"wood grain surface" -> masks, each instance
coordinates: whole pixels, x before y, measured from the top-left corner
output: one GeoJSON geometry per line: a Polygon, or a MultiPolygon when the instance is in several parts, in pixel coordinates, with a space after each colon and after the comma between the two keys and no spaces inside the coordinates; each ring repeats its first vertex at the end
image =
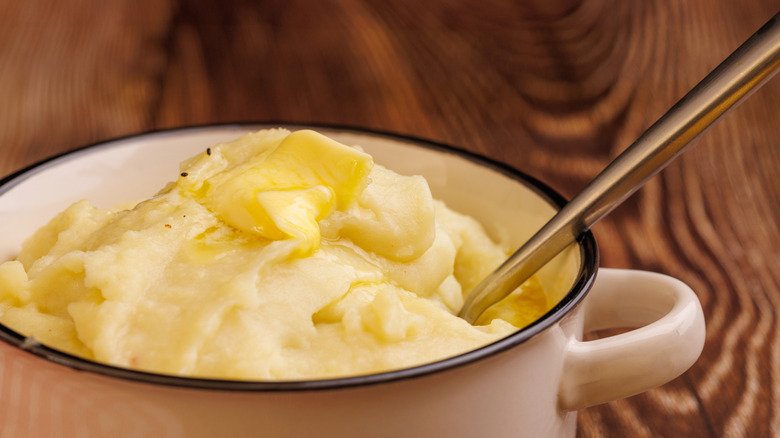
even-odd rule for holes
{"type": "MultiPolygon", "coordinates": [[[[229,121],[274,121],[336,123],[398,132],[444,142],[495,158],[537,177],[570,197],[737,46],[780,9],[780,0],[583,0],[478,1],[240,0],[74,0],[70,1],[0,0],[0,177],[39,160],[99,140],[161,128],[229,121]]],[[[707,317],[707,341],[701,358],[687,374],[662,387],[639,396],[580,411],[578,436],[755,437],[780,436],[780,88],[780,78],[775,78],[594,229],[601,249],[603,266],[646,269],[670,274],[687,282],[698,293],[707,317]]]]}

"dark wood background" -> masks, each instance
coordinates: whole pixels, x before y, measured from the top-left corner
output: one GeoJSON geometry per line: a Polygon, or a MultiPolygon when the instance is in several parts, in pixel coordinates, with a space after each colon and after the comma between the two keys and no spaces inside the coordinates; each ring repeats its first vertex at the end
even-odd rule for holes
{"type": "MultiPolygon", "coordinates": [[[[532,0],[528,1],[378,0],[256,1],[244,0],[76,0],[72,1],[0,0],[0,176],[44,158],[98,140],[160,128],[229,121],[327,122],[388,130],[445,142],[501,160],[537,177],[570,197],[721,60],[780,9],[780,0],[532,0]]],[[[595,229],[605,266],[638,268],[664,272],[688,282],[700,296],[707,319],[707,341],[701,360],[687,373],[661,389],[580,412],[579,436],[717,436],[780,437],[780,78],[775,78],[595,229]]]]}

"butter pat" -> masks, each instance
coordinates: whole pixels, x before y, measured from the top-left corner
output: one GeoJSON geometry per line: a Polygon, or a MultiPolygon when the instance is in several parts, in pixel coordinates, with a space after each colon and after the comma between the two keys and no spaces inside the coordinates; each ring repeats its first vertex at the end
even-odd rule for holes
{"type": "MultiPolygon", "coordinates": [[[[313,131],[305,130],[291,133],[275,145],[272,141],[249,158],[234,154],[222,155],[226,169],[203,180],[191,187],[191,193],[226,223],[238,229],[271,240],[295,239],[299,244],[300,256],[306,256],[319,247],[320,237],[318,222],[329,214],[333,208],[343,208],[354,203],[367,184],[373,161],[369,155],[341,144],[313,131]]],[[[197,179],[196,164],[182,169],[182,178],[197,179]]],[[[219,159],[223,146],[211,149],[206,158],[219,159]]]]}

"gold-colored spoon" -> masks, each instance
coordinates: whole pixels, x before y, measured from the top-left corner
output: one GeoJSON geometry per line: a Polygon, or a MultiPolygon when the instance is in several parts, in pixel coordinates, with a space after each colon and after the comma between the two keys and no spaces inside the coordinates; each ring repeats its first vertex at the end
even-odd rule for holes
{"type": "Polygon", "coordinates": [[[599,220],[630,196],[650,178],[662,169],[714,123],[772,77],[780,65],[780,13],[778,13],[699,83],[609,165],[581,192],[569,202],[527,242],[471,291],[459,315],[473,324],[484,310],[504,298],[599,220]]]}

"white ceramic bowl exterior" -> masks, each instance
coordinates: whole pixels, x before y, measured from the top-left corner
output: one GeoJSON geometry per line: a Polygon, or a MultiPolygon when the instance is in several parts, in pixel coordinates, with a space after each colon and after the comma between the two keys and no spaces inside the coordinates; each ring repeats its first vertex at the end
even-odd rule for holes
{"type": "MultiPolygon", "coordinates": [[[[686,370],[700,354],[704,340],[703,313],[694,293],[685,284],[666,276],[646,272],[601,269],[594,283],[596,256],[592,236],[588,236],[545,267],[540,276],[549,290],[561,290],[562,303],[539,322],[491,346],[431,365],[372,376],[327,381],[264,383],[223,382],[160,376],[119,369],[76,359],[37,345],[24,345],[24,338],[0,326],[0,434],[4,436],[248,436],[333,437],[340,436],[407,437],[448,436],[533,437],[574,436],[577,409],[639,393],[674,378],[686,370]],[[582,343],[582,331],[613,327],[641,327],[623,334],[582,343]]],[[[24,238],[74,201],[87,197],[100,207],[146,198],[176,176],[180,160],[262,125],[232,125],[166,131],[108,142],[63,156],[6,179],[0,188],[0,260],[12,259],[24,238]]],[[[427,178],[435,195],[457,210],[478,218],[494,236],[517,247],[554,213],[555,208],[546,191],[513,171],[455,151],[405,138],[346,129],[315,128],[344,143],[361,145],[381,164],[405,174],[421,174],[427,178]]]]}

